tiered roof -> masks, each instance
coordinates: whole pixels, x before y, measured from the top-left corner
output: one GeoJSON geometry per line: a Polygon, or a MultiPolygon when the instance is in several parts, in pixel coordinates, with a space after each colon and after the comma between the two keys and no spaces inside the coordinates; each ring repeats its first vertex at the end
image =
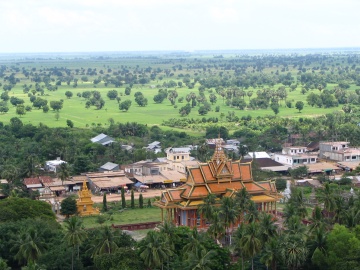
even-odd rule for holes
{"type": "Polygon", "coordinates": [[[251,167],[251,162],[245,163],[240,163],[240,161],[233,161],[228,159],[223,150],[220,139],[216,144],[214,155],[208,163],[199,164],[199,168],[189,168],[186,182],[181,187],[166,190],[162,192],[161,200],[154,204],[162,208],[171,208],[176,207],[184,209],[187,208],[192,209],[203,203],[203,198],[212,193],[218,196],[233,196],[235,192],[244,188],[252,195],[252,200],[256,202],[268,202],[277,200],[278,194],[274,183],[270,181],[254,182],[252,178],[251,167]]]}

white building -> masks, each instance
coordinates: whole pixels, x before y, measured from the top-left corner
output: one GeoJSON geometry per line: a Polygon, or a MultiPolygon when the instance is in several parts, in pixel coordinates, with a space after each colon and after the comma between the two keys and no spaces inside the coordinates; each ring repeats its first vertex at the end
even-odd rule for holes
{"type": "Polygon", "coordinates": [[[56,173],[58,168],[59,168],[62,163],[66,163],[66,162],[62,160],[59,157],[55,160],[46,161],[45,166],[45,170],[48,171],[54,172],[56,173]]]}
{"type": "Polygon", "coordinates": [[[343,141],[338,141],[340,142],[320,142],[319,146],[320,150],[320,158],[328,159],[338,161],[360,161],[360,149],[358,148],[350,148],[349,145],[351,143],[343,141]]]}
{"type": "Polygon", "coordinates": [[[316,163],[317,161],[317,156],[318,155],[314,154],[307,153],[307,148],[305,147],[300,146],[298,147],[295,146],[291,147],[285,147],[282,149],[282,153],[275,153],[274,156],[274,160],[282,164],[290,166],[304,165],[309,164],[316,163]]]}

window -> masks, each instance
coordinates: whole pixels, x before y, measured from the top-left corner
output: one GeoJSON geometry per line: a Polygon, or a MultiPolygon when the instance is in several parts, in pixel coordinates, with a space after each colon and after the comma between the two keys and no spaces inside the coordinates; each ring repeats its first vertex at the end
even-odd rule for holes
{"type": "Polygon", "coordinates": [[[356,160],[357,157],[355,156],[350,157],[353,159],[351,160],[356,160]]]}
{"type": "Polygon", "coordinates": [[[315,158],[311,158],[311,161],[314,162],[315,160],[315,158]]]}

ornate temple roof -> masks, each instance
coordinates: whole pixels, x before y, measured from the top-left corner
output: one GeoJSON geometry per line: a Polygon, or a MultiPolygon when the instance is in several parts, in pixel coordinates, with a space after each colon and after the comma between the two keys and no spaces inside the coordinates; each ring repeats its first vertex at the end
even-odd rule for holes
{"type": "Polygon", "coordinates": [[[189,168],[186,182],[182,186],[164,191],[162,193],[160,201],[155,202],[156,206],[163,208],[172,207],[187,208],[191,209],[195,208],[202,203],[202,199],[212,193],[218,196],[232,196],[239,190],[245,188],[252,197],[255,202],[263,201],[265,202],[277,200],[278,196],[275,183],[268,181],[255,182],[252,177],[251,166],[251,162],[246,163],[242,163],[228,159],[221,145],[221,141],[219,139],[216,144],[215,151],[211,159],[206,163],[199,164],[199,168],[189,168]]]}

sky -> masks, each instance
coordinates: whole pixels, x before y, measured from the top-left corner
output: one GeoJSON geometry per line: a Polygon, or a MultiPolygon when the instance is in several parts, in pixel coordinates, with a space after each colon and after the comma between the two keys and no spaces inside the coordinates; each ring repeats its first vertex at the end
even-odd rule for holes
{"type": "Polygon", "coordinates": [[[289,0],[30,0],[0,0],[0,53],[65,52],[133,51],[147,51],[182,50],[186,51],[201,50],[285,49],[292,48],[317,48],[360,47],[360,20],[358,16],[360,5],[360,0],[303,0],[299,1],[289,0]]]}

